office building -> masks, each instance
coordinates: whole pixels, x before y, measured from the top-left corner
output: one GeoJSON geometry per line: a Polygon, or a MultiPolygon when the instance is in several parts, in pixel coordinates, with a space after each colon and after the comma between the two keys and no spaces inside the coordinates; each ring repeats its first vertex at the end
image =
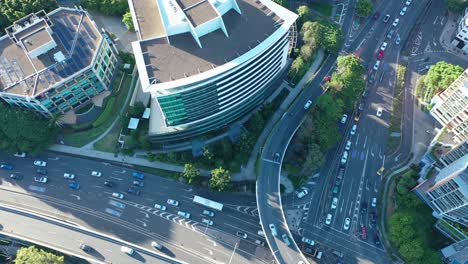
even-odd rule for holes
{"type": "Polygon", "coordinates": [[[463,72],[461,76],[454,81],[447,89],[433,98],[432,102],[434,105],[430,112],[433,117],[447,129],[447,131],[454,134],[453,140],[458,143],[463,142],[468,139],[468,69],[463,72]]]}
{"type": "Polygon", "coordinates": [[[110,89],[111,82],[117,67],[117,51],[111,39],[105,34],[101,33],[86,11],[82,10],[61,7],[47,14],[43,11],[31,14],[13,23],[10,27],[6,28],[6,35],[0,38],[0,97],[10,105],[25,108],[39,113],[45,116],[60,115],[75,110],[88,103],[96,97],[102,96],[103,92],[110,89]]]}
{"type": "Polygon", "coordinates": [[[452,41],[452,45],[456,47],[465,51],[468,51],[468,8],[466,8],[463,14],[459,19],[458,25],[455,34],[454,40],[452,41]]]}
{"type": "Polygon", "coordinates": [[[456,160],[468,154],[468,140],[467,140],[462,143],[459,144],[449,151],[441,156],[440,159],[441,163],[445,166],[447,166],[452,163],[456,160]]]}
{"type": "Polygon", "coordinates": [[[290,29],[297,19],[297,15],[269,0],[128,0],[139,41],[132,43],[139,74],[139,84],[143,92],[151,95],[150,104],[151,108],[149,132],[150,140],[154,142],[166,142],[182,140],[225,127],[249,113],[266,100],[269,84],[287,67],[290,29]]]}
{"type": "Polygon", "coordinates": [[[442,249],[441,252],[444,257],[444,263],[451,264],[464,264],[468,263],[468,239],[464,239],[464,240],[457,242],[453,243],[453,244],[442,249]]]}
{"type": "Polygon", "coordinates": [[[434,210],[434,214],[438,217],[447,219],[464,225],[468,225],[468,154],[458,159],[439,171],[439,173],[419,185],[415,189],[416,193],[434,210]]]}

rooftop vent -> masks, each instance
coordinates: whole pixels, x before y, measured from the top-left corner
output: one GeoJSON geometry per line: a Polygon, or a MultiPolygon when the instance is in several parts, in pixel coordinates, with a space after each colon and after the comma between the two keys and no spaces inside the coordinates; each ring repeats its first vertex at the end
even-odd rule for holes
{"type": "Polygon", "coordinates": [[[54,54],[54,60],[59,63],[62,63],[66,59],[63,53],[61,52],[63,51],[60,51],[54,54]]]}

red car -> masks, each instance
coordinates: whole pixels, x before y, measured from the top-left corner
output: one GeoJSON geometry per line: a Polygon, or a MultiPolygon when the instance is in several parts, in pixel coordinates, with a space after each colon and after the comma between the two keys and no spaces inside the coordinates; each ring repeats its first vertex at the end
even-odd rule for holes
{"type": "Polygon", "coordinates": [[[329,75],[325,77],[324,80],[325,82],[329,82],[331,80],[331,76],[329,75]]]}
{"type": "Polygon", "coordinates": [[[384,55],[384,51],[380,50],[377,55],[377,59],[380,60],[382,60],[384,55]]]}
{"type": "Polygon", "coordinates": [[[361,229],[361,238],[362,240],[366,240],[367,239],[367,235],[365,226],[362,226],[361,229]]]}

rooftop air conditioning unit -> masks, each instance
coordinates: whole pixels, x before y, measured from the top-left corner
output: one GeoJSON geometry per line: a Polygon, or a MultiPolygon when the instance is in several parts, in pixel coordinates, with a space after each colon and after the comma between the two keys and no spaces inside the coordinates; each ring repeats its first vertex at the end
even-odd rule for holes
{"type": "Polygon", "coordinates": [[[24,24],[25,27],[27,27],[31,24],[30,23],[29,21],[25,21],[24,24]]]}

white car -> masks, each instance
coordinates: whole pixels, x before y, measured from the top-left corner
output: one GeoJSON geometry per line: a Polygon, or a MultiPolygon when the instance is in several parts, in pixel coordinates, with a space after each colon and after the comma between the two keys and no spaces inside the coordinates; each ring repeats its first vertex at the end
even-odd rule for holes
{"type": "Polygon", "coordinates": [[[282,237],[282,239],[287,246],[291,246],[289,245],[291,244],[287,235],[285,234],[283,234],[282,237]]]}
{"type": "Polygon", "coordinates": [[[71,180],[75,179],[75,175],[71,173],[64,173],[63,176],[65,179],[70,179],[71,180]]]}
{"type": "Polygon", "coordinates": [[[297,198],[301,198],[305,197],[308,193],[308,190],[307,189],[303,189],[303,190],[297,193],[297,198]]]}
{"type": "Polygon", "coordinates": [[[380,107],[378,107],[376,114],[377,117],[381,117],[383,112],[383,109],[380,107]]]}
{"type": "Polygon", "coordinates": [[[276,228],[274,224],[269,224],[269,227],[273,236],[277,236],[277,232],[276,228]]]}
{"type": "Polygon", "coordinates": [[[181,211],[178,211],[177,215],[178,213],[178,215],[187,219],[189,219],[191,215],[190,213],[181,211]]]}
{"type": "Polygon", "coordinates": [[[373,68],[373,70],[377,71],[379,69],[381,61],[379,60],[377,60],[374,65],[373,68]]]}
{"type": "Polygon", "coordinates": [[[34,165],[42,167],[45,167],[47,164],[47,162],[39,160],[35,160],[37,161],[34,161],[34,165]]]}
{"type": "Polygon", "coordinates": [[[162,250],[163,248],[164,247],[160,244],[154,241],[152,241],[151,244],[151,246],[159,250],[162,250]]]}
{"type": "Polygon", "coordinates": [[[309,109],[312,103],[311,99],[310,101],[309,99],[304,106],[305,111],[306,109],[307,111],[308,107],[309,109]]]}
{"type": "Polygon", "coordinates": [[[330,225],[332,220],[332,215],[331,214],[327,214],[325,222],[327,225],[330,225]]]}
{"type": "Polygon", "coordinates": [[[392,24],[392,26],[396,27],[397,26],[399,22],[399,18],[396,18],[392,24]]]}
{"type": "Polygon", "coordinates": [[[124,199],[124,194],[120,193],[112,193],[112,197],[114,197],[120,199],[124,199]]]}
{"type": "Polygon", "coordinates": [[[312,240],[308,238],[304,237],[302,237],[301,241],[312,246],[316,245],[314,244],[316,243],[312,240]]]}
{"type": "Polygon", "coordinates": [[[166,206],[158,204],[155,204],[154,207],[155,208],[162,211],[166,211],[166,206]]]}
{"type": "Polygon", "coordinates": [[[406,14],[408,7],[406,6],[402,8],[400,12],[400,16],[404,16],[406,14]]]}
{"type": "Polygon", "coordinates": [[[133,249],[125,246],[122,246],[121,249],[122,252],[128,254],[128,255],[132,255],[134,251],[133,249]]]}
{"type": "Polygon", "coordinates": [[[343,114],[341,121],[341,124],[345,124],[347,120],[348,116],[347,114],[343,114]]]}
{"type": "Polygon", "coordinates": [[[331,209],[336,209],[337,207],[338,202],[338,198],[334,197],[332,200],[331,209]]]}
{"type": "Polygon", "coordinates": [[[179,202],[175,200],[172,199],[168,199],[167,202],[167,204],[175,206],[178,206],[179,204],[179,202]]]}
{"type": "Polygon", "coordinates": [[[387,42],[383,42],[380,48],[381,51],[385,51],[388,45],[388,43],[387,42]]]}
{"type": "Polygon", "coordinates": [[[376,207],[377,203],[377,199],[374,197],[373,199],[372,197],[371,206],[372,207],[376,207]]]}
{"type": "Polygon", "coordinates": [[[351,222],[350,218],[345,218],[344,229],[345,230],[349,230],[350,226],[350,222],[351,222]]]}
{"type": "Polygon", "coordinates": [[[27,156],[26,152],[18,152],[13,155],[16,157],[23,158],[27,156]]]}
{"type": "Polygon", "coordinates": [[[352,127],[351,131],[350,132],[351,135],[355,135],[357,129],[357,125],[355,123],[352,127]]]}
{"type": "Polygon", "coordinates": [[[352,145],[352,142],[349,140],[348,140],[345,147],[345,150],[349,151],[352,145]]]}
{"type": "Polygon", "coordinates": [[[412,0],[407,0],[405,3],[406,6],[410,6],[412,2],[412,0]]]}
{"type": "Polygon", "coordinates": [[[344,151],[342,156],[341,163],[342,165],[346,164],[348,156],[348,151],[344,151]]]}
{"type": "Polygon", "coordinates": [[[214,212],[207,210],[203,210],[202,213],[204,215],[206,215],[210,217],[214,217],[215,213],[214,215],[214,212]]]}
{"type": "Polygon", "coordinates": [[[34,181],[40,183],[47,183],[47,179],[48,181],[47,177],[34,177],[34,181]]]}
{"type": "Polygon", "coordinates": [[[102,175],[102,173],[97,171],[92,171],[91,175],[95,177],[101,177],[102,175]]]}
{"type": "Polygon", "coordinates": [[[213,225],[213,221],[205,218],[203,218],[202,221],[202,223],[207,224],[205,225],[212,226],[213,225]]]}

